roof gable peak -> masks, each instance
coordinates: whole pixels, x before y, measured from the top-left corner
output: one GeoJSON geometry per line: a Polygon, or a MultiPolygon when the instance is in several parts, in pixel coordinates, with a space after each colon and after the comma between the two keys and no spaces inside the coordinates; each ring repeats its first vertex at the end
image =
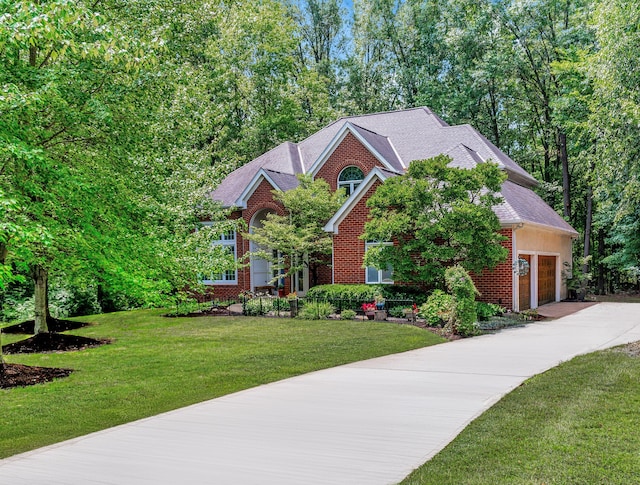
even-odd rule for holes
{"type": "Polygon", "coordinates": [[[348,134],[352,134],[386,169],[398,173],[399,171],[397,167],[398,163],[402,168],[405,168],[404,164],[400,159],[396,151],[387,136],[371,131],[349,121],[345,121],[343,125],[334,136],[307,172],[315,176],[331,155],[345,138],[348,134]],[[375,145],[382,145],[386,144],[389,148],[387,156],[384,156],[375,145]]]}

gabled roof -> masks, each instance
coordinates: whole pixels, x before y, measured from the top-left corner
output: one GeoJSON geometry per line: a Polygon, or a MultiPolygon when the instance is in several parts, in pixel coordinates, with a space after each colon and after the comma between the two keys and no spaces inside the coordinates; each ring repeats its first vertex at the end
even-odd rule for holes
{"type": "Polygon", "coordinates": [[[388,169],[394,171],[401,172],[406,168],[403,164],[390,141],[387,137],[366,129],[347,121],[342,126],[330,141],[308,171],[315,176],[330,156],[350,132],[355,137],[388,169]]]}
{"type": "Polygon", "coordinates": [[[295,175],[287,174],[271,170],[264,169],[260,169],[247,185],[236,201],[230,205],[243,209],[247,208],[247,202],[251,196],[262,182],[265,181],[271,185],[275,190],[288,191],[298,186],[299,182],[295,175]]]}
{"type": "Polygon", "coordinates": [[[220,201],[226,207],[234,206],[241,195],[254,180],[256,176],[261,169],[268,171],[295,176],[295,174],[302,173],[302,166],[297,145],[290,142],[285,142],[234,171],[225,178],[211,194],[212,199],[220,201]]]}
{"type": "Polygon", "coordinates": [[[388,170],[399,173],[403,172],[413,160],[426,159],[444,153],[452,156],[454,164],[462,166],[492,160],[507,172],[510,180],[526,187],[531,187],[537,184],[534,178],[469,125],[449,126],[429,109],[423,107],[410,109],[342,118],[334,122],[297,144],[289,142],[284,143],[257,158],[228,175],[211,194],[212,199],[221,201],[223,205],[229,207],[235,204],[260,169],[268,170],[291,175],[316,171],[335,147],[341,137],[351,132],[374,154],[388,170]]]}

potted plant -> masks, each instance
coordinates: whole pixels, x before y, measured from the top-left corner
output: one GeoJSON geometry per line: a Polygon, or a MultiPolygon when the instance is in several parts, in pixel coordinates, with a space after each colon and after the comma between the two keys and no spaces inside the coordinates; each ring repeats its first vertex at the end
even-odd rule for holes
{"type": "Polygon", "coordinates": [[[381,294],[377,294],[376,296],[375,294],[375,305],[377,310],[384,310],[385,306],[385,299],[381,294]]]}
{"type": "Polygon", "coordinates": [[[408,321],[415,322],[418,311],[417,305],[414,302],[412,307],[408,307],[404,309],[404,314],[408,321]]]}
{"type": "Polygon", "coordinates": [[[281,283],[277,285],[278,297],[281,298],[285,297],[285,291],[284,284],[281,283]]]}
{"type": "Polygon", "coordinates": [[[371,302],[373,303],[363,303],[361,307],[365,314],[369,320],[373,320],[375,316],[376,306],[376,302],[371,302]]]}

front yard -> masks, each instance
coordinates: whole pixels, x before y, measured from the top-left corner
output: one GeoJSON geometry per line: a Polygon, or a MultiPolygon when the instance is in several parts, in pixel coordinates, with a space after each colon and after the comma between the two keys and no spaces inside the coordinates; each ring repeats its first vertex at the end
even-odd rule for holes
{"type": "Polygon", "coordinates": [[[640,365],[640,342],[628,346],[581,356],[530,379],[474,421],[448,446],[408,477],[403,484],[540,484],[640,484],[640,365]]]}
{"type": "MultiPolygon", "coordinates": [[[[89,337],[114,339],[113,343],[96,348],[63,353],[6,355],[5,360],[11,363],[75,369],[69,377],[45,384],[0,391],[0,458],[205,400],[296,375],[355,361],[432,345],[445,340],[424,330],[408,325],[392,325],[383,322],[280,319],[253,317],[222,317],[166,318],[163,310],[144,310],[77,318],[93,324],[67,333],[89,337]]],[[[14,342],[27,336],[2,334],[2,344],[14,342]]]]}

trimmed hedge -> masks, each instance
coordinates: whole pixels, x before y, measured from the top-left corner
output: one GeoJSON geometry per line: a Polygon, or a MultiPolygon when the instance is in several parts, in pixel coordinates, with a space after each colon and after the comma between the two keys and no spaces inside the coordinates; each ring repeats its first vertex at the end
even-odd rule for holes
{"type": "Polygon", "coordinates": [[[427,298],[426,293],[419,288],[409,286],[393,285],[346,284],[329,284],[316,286],[310,289],[307,293],[306,297],[311,299],[344,300],[373,301],[376,294],[381,294],[385,299],[394,300],[411,300],[415,302],[419,305],[425,302],[427,298]]]}

